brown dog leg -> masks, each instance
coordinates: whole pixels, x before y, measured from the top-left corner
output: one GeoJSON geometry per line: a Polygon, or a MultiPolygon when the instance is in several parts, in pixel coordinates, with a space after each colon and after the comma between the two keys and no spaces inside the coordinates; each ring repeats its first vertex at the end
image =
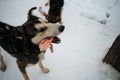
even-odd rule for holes
{"type": "Polygon", "coordinates": [[[27,66],[19,61],[17,61],[18,67],[22,73],[23,76],[25,80],[29,80],[29,78],[27,74],[25,69],[26,67],[27,66]]]}
{"type": "Polygon", "coordinates": [[[43,65],[41,60],[39,60],[39,66],[43,73],[48,73],[49,71],[49,69],[45,68],[43,65]]]}
{"type": "Polygon", "coordinates": [[[3,59],[3,57],[0,53],[0,70],[4,72],[6,69],[6,65],[3,59]]]}

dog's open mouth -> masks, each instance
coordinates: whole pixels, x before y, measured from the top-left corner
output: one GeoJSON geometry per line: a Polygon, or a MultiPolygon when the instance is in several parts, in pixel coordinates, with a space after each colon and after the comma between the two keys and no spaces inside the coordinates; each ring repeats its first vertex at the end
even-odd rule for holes
{"type": "Polygon", "coordinates": [[[55,36],[49,36],[51,37],[47,37],[41,40],[39,44],[40,51],[45,51],[49,46],[51,53],[53,53],[53,47],[52,43],[60,44],[59,43],[61,42],[60,38],[59,38],[55,36]]]}

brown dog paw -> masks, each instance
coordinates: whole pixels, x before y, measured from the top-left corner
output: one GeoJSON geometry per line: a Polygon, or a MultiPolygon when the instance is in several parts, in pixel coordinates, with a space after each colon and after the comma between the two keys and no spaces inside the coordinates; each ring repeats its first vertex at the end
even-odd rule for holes
{"type": "Polygon", "coordinates": [[[51,71],[49,69],[45,68],[43,68],[42,71],[44,73],[49,73],[51,71]]]}
{"type": "Polygon", "coordinates": [[[0,70],[4,72],[6,69],[7,68],[5,63],[3,62],[4,63],[1,62],[0,70]]]}
{"type": "Polygon", "coordinates": [[[4,72],[6,69],[6,65],[3,59],[3,57],[4,56],[0,55],[0,70],[4,72]]]}

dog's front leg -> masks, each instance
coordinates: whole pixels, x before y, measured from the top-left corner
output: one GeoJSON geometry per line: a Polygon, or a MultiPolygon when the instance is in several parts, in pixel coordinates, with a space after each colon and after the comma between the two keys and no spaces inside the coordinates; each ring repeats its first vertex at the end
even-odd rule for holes
{"type": "Polygon", "coordinates": [[[49,71],[49,69],[45,68],[42,63],[42,61],[44,58],[44,53],[41,53],[39,56],[39,63],[38,61],[39,66],[43,73],[48,73],[49,71]]]}
{"type": "Polygon", "coordinates": [[[49,69],[45,68],[42,63],[41,59],[39,62],[39,66],[43,73],[48,73],[49,71],[49,69]]]}
{"type": "Polygon", "coordinates": [[[6,69],[6,65],[3,59],[3,57],[0,53],[0,68],[2,72],[3,70],[3,73],[6,69]]]}
{"type": "Polygon", "coordinates": [[[19,61],[17,61],[18,67],[22,73],[23,76],[25,80],[29,80],[29,78],[27,74],[25,69],[26,67],[27,66],[19,61]]]}

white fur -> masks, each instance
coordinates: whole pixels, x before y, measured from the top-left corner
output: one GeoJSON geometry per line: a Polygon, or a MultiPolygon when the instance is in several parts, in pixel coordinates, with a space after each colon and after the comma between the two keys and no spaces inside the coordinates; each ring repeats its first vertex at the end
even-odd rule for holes
{"type": "Polygon", "coordinates": [[[38,55],[39,59],[40,61],[41,59],[41,61],[45,59],[44,54],[46,53],[41,53],[38,55]]]}

